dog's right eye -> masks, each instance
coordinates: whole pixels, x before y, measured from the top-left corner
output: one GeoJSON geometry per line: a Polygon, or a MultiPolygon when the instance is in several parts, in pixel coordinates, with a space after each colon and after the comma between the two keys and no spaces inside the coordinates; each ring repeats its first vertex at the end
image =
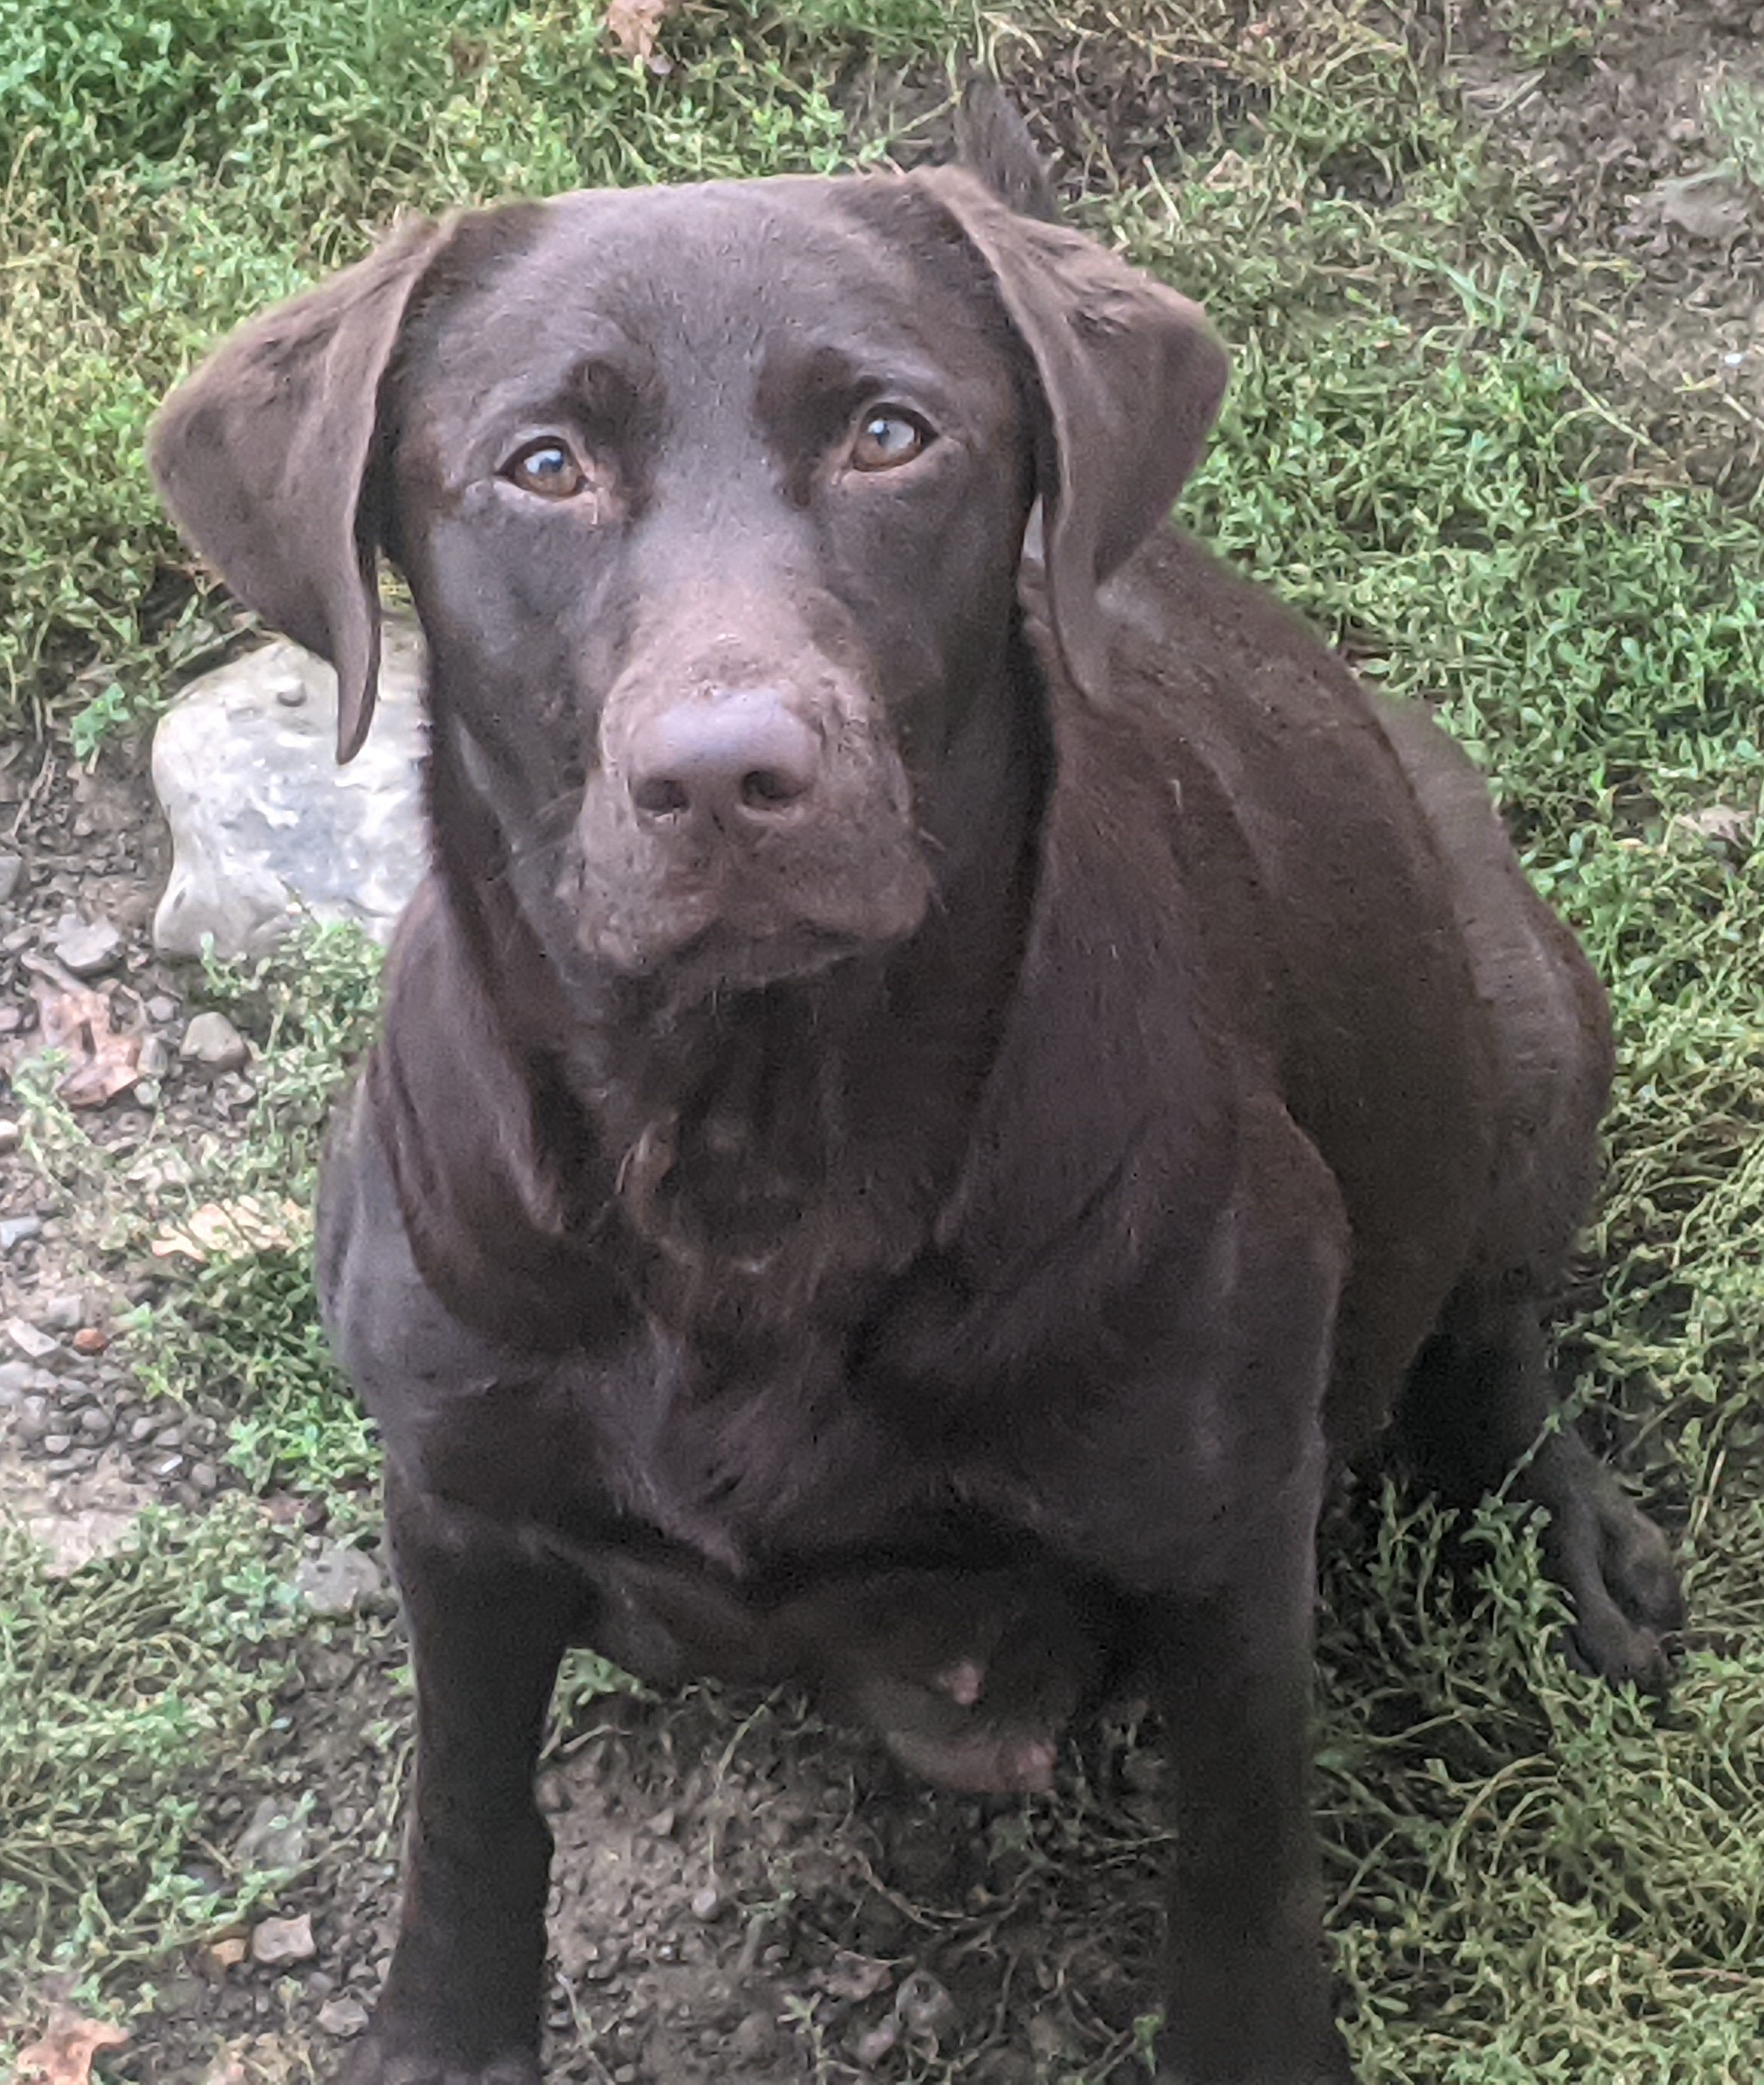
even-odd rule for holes
{"type": "Polygon", "coordinates": [[[587,482],[587,474],[570,447],[560,440],[548,437],[527,444],[503,465],[499,474],[517,488],[550,499],[566,499],[576,495],[587,482]]]}

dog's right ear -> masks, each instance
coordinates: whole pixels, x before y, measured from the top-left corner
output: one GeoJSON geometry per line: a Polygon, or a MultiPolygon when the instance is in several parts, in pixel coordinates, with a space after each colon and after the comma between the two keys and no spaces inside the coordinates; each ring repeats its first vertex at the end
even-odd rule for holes
{"type": "Polygon", "coordinates": [[[420,219],[405,226],[369,257],[250,322],[226,340],[168,399],[149,431],[148,460],[162,496],[183,534],[238,597],[270,623],[331,663],[338,682],[338,760],[350,761],[364,741],[374,703],[380,646],[376,566],[380,522],[375,466],[381,384],[414,290],[450,236],[450,226],[420,219]]]}

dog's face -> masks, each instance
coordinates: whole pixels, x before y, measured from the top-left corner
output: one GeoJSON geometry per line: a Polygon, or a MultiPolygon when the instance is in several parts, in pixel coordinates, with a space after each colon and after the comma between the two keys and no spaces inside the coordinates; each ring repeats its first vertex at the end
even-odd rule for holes
{"type": "Polygon", "coordinates": [[[910,936],[967,849],[1022,720],[1011,716],[1007,656],[1026,522],[1043,503],[1050,621],[1073,687],[1095,694],[1107,676],[1095,590],[1161,516],[1197,452],[1223,386],[1223,358],[1195,308],[1070,232],[1017,218],[967,176],[935,174],[587,193],[414,227],[361,265],[236,335],[174,397],[155,430],[153,460],[174,512],[244,598],[338,666],[343,757],[366,730],[377,645],[375,553],[386,549],[407,575],[430,645],[440,806],[465,794],[480,838],[471,873],[505,881],[563,986],[612,972],[664,977],[683,996],[776,981],[910,936]]]}
{"type": "Polygon", "coordinates": [[[546,947],[626,970],[714,983],[764,983],[911,933],[963,837],[959,776],[984,761],[1035,473],[1014,340],[973,256],[929,202],[892,193],[897,238],[878,236],[875,186],[787,183],[573,197],[512,224],[491,219],[439,263],[406,335],[389,393],[391,532],[432,648],[434,706],[493,816],[519,902],[546,947]]]}

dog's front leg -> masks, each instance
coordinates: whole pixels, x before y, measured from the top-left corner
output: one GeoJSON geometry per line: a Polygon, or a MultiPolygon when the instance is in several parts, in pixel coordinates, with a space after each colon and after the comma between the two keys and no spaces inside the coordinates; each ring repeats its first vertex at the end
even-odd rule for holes
{"type": "Polygon", "coordinates": [[[386,1510],[412,1645],[417,1695],[417,1747],[399,1928],[392,1964],[369,2030],[342,2070],[338,2085],[536,2085],[550,1836],[536,1807],[532,1781],[557,1667],[582,1599],[579,1580],[530,1561],[388,1471],[386,1510]]]}
{"type": "Polygon", "coordinates": [[[1289,1500],[1234,1542],[1229,1577],[1204,1596],[1157,1601],[1153,1615],[1153,1678],[1174,1777],[1175,1845],[1160,2076],[1164,2085],[1350,2085],[1354,2074],[1333,2015],[1309,1791],[1315,1495],[1289,1500]]]}
{"type": "Polygon", "coordinates": [[[1090,1416],[1082,1454],[1067,1461],[1050,1490],[1081,1558],[1141,1603],[1151,1681],[1171,1760],[1175,1831],[1164,2028],[1158,2044],[1161,2085],[1352,2085],[1354,2070],[1332,2015],[1309,1785],[1316,1530],[1327,1468],[1323,1417],[1347,1246],[1333,1180],[1283,1112],[1268,1106],[1243,1111],[1239,1192],[1218,1219],[1209,1256],[1189,1262],[1118,1313],[1117,1332],[1136,1357],[1117,1382],[1109,1420],[1090,1416]]]}

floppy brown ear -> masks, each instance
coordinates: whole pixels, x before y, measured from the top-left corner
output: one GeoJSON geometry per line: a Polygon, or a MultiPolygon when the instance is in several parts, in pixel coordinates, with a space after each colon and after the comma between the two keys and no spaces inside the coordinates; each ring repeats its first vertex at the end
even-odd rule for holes
{"type": "Polygon", "coordinates": [[[1031,353],[1047,407],[1052,454],[1039,456],[1050,620],[1067,669],[1079,688],[1095,699],[1107,693],[1107,646],[1096,589],[1162,520],[1200,456],[1223,396],[1228,374],[1227,354],[1199,307],[1069,228],[1018,216],[966,171],[947,166],[915,175],[955,220],[987,264],[1010,319],[1031,353]]]}
{"type": "Polygon", "coordinates": [[[332,664],[338,682],[338,759],[347,762],[360,748],[372,717],[379,664],[380,618],[376,579],[377,520],[371,483],[380,387],[413,291],[448,236],[448,227],[422,219],[405,226],[369,257],[252,321],[227,338],[168,399],[149,431],[148,460],[163,499],[187,540],[218,571],[231,590],[266,620],[332,664]]]}

